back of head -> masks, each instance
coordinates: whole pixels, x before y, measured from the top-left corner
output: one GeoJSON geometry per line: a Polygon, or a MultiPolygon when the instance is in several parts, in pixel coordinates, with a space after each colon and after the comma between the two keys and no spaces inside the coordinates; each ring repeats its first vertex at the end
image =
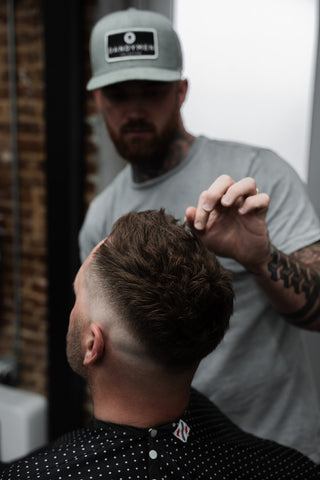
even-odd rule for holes
{"type": "Polygon", "coordinates": [[[95,251],[90,262],[91,277],[95,279],[95,287],[100,295],[106,295],[122,319],[129,332],[143,345],[149,356],[162,366],[173,371],[182,371],[196,367],[200,360],[214,349],[222,339],[229,324],[229,319],[233,310],[233,293],[229,275],[221,266],[213,254],[204,247],[201,242],[171,216],[161,211],[132,212],[122,217],[116,222],[110,235],[95,251]]]}
{"type": "Polygon", "coordinates": [[[168,19],[159,13],[129,8],[129,9],[112,13],[101,18],[93,28],[90,41],[90,52],[92,71],[92,77],[88,83],[87,89],[92,90],[104,87],[108,85],[131,80],[143,80],[172,82],[181,79],[182,61],[182,54],[179,40],[168,19]]]}

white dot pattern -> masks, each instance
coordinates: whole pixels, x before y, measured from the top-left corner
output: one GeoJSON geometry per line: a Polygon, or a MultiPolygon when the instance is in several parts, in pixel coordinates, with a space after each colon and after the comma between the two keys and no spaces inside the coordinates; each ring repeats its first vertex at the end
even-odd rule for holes
{"type": "Polygon", "coordinates": [[[208,400],[196,391],[192,391],[189,407],[182,418],[191,429],[186,444],[173,435],[176,428],[176,423],[145,429],[117,425],[94,420],[89,426],[70,433],[47,447],[7,467],[0,475],[0,480],[117,480],[140,480],[144,479],[165,480],[169,479],[196,480],[204,479],[221,480],[306,480],[320,479],[320,467],[304,456],[296,451],[267,440],[263,440],[243,432],[231,422],[208,400]]]}

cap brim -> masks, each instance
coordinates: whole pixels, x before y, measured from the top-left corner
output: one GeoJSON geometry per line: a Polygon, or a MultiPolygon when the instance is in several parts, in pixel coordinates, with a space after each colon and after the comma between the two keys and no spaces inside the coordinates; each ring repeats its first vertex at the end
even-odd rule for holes
{"type": "Polygon", "coordinates": [[[93,90],[117,83],[128,81],[136,80],[159,81],[170,82],[177,81],[181,79],[181,72],[177,71],[155,68],[135,68],[133,67],[103,74],[98,76],[92,77],[87,84],[87,90],[93,90]]]}

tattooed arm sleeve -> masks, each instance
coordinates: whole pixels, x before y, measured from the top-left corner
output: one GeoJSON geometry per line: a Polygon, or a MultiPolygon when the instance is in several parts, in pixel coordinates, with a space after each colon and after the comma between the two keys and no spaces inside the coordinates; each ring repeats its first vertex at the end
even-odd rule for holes
{"type": "Polygon", "coordinates": [[[287,321],[299,327],[310,330],[320,330],[320,242],[307,247],[303,248],[295,252],[290,255],[286,255],[272,246],[271,249],[271,254],[264,273],[256,276],[256,281],[265,292],[273,305],[282,315],[287,321]]]}

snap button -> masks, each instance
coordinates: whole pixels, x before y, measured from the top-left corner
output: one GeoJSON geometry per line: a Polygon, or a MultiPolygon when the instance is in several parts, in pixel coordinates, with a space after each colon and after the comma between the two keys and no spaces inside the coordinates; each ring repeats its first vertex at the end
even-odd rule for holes
{"type": "Polygon", "coordinates": [[[154,460],[158,457],[158,453],[154,450],[150,450],[149,453],[149,457],[153,460],[154,460]]]}
{"type": "Polygon", "coordinates": [[[149,431],[150,435],[152,438],[156,437],[158,432],[157,429],[152,429],[152,427],[149,431]]]}

